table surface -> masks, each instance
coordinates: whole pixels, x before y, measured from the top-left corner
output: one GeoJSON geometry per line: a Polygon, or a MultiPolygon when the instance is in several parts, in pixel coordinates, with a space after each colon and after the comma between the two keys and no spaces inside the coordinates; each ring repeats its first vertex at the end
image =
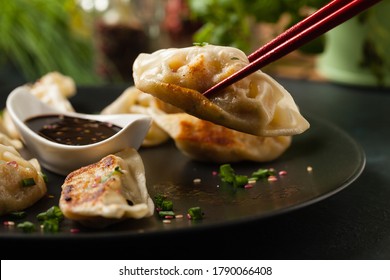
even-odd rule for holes
{"type": "MultiPolygon", "coordinates": [[[[130,239],[100,240],[85,240],[77,242],[67,241],[24,242],[20,240],[1,243],[2,258],[34,258],[40,256],[37,252],[43,250],[49,253],[50,258],[65,258],[69,256],[73,259],[239,259],[317,259],[321,260],[336,259],[390,259],[390,151],[388,142],[390,138],[390,89],[349,86],[331,83],[280,78],[278,80],[292,95],[302,111],[329,121],[341,128],[356,140],[364,149],[367,161],[363,173],[349,186],[340,192],[317,203],[274,217],[226,227],[167,235],[158,240],[148,237],[137,239],[136,243],[130,239]]],[[[0,94],[2,100],[8,89],[1,88],[0,94]]]]}

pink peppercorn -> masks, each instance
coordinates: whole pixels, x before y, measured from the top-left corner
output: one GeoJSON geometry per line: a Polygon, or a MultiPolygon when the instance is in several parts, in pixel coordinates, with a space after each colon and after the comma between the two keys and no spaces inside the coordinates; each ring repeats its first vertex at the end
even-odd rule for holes
{"type": "Polygon", "coordinates": [[[280,170],[278,174],[281,176],[283,176],[287,175],[287,171],[283,170],[281,172],[280,170]]]}

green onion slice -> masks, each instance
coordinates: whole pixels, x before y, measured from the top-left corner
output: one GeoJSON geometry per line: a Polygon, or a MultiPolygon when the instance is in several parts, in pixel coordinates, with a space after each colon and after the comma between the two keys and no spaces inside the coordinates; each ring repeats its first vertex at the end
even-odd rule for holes
{"type": "Polygon", "coordinates": [[[33,186],[36,185],[34,178],[25,178],[24,180],[23,178],[21,183],[23,187],[33,186]]]}

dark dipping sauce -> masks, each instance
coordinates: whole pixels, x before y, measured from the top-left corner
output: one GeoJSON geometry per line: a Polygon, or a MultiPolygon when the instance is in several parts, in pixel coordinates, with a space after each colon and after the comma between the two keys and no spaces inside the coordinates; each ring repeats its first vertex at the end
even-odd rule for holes
{"type": "Polygon", "coordinates": [[[79,146],[84,145],[93,144],[104,140],[112,136],[121,130],[123,128],[110,123],[75,117],[66,116],[59,114],[53,115],[41,115],[24,120],[27,126],[39,135],[51,141],[62,144],[79,146]]]}

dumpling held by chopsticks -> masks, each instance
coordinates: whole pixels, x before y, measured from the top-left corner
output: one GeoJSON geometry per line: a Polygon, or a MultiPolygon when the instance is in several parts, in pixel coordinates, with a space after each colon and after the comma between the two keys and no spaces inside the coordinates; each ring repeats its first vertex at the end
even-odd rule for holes
{"type": "Polygon", "coordinates": [[[302,116],[290,93],[270,76],[260,71],[256,72],[237,82],[218,93],[207,98],[201,94],[217,83],[249,64],[247,57],[241,50],[231,47],[207,45],[182,48],[162,49],[150,54],[143,53],[138,56],[133,65],[133,73],[134,83],[137,88],[173,105],[194,116],[239,131],[259,136],[288,136],[302,133],[309,128],[309,122],[302,116]]]}

